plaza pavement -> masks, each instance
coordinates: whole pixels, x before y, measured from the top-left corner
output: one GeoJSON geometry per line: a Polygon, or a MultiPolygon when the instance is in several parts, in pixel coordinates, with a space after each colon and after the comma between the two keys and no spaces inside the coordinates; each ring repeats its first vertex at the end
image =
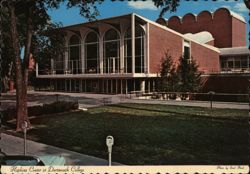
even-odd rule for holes
{"type": "MultiPolygon", "coordinates": [[[[156,104],[175,105],[184,106],[191,106],[206,107],[210,107],[210,102],[208,101],[192,101],[188,100],[184,101],[168,100],[148,99],[126,98],[125,95],[120,94],[118,95],[99,94],[81,93],[77,93],[55,92],[47,92],[33,91],[29,91],[28,94],[28,106],[41,105],[51,103],[57,101],[57,100],[62,101],[75,101],[75,102],[79,100],[84,104],[85,104],[86,108],[101,105],[100,101],[104,98],[108,98],[112,99],[112,103],[135,103],[156,104]]],[[[216,108],[242,109],[247,110],[249,109],[249,104],[247,103],[231,102],[220,102],[214,101],[213,103],[213,107],[216,108]]],[[[5,94],[2,94],[2,96],[0,100],[1,104],[0,109],[3,108],[11,108],[15,107],[15,93],[9,93],[5,94]]]]}
{"type": "MultiPolygon", "coordinates": [[[[95,157],[82,154],[64,149],[44,144],[36,142],[29,140],[27,140],[27,155],[43,156],[44,155],[55,155],[64,157],[66,160],[66,165],[81,165],[88,166],[92,165],[93,166],[108,165],[108,161],[106,160],[95,157]]],[[[21,138],[10,135],[3,133],[1,133],[0,149],[5,153],[9,155],[19,155],[17,154],[23,155],[24,148],[23,143],[23,139],[21,138]]],[[[118,163],[113,163],[113,165],[121,165],[118,163]]]]}

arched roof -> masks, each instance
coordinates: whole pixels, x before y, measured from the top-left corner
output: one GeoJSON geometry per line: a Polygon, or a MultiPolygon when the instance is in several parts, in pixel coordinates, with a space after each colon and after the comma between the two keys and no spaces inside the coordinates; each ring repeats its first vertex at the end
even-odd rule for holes
{"type": "Polygon", "coordinates": [[[193,21],[197,21],[197,16],[195,14],[191,13],[188,13],[184,15],[182,19],[182,22],[186,22],[185,21],[187,22],[190,21],[190,16],[193,21]],[[187,19],[188,21],[186,21],[187,19]]]}
{"type": "Polygon", "coordinates": [[[213,13],[214,15],[220,11],[222,11],[223,10],[228,12],[232,17],[236,18],[245,23],[246,23],[246,22],[243,16],[240,15],[232,11],[225,7],[223,7],[218,9],[213,13]]]}
{"type": "Polygon", "coordinates": [[[197,19],[198,21],[201,17],[203,15],[207,14],[210,18],[211,20],[213,18],[213,14],[209,11],[205,10],[203,11],[202,11],[197,15],[197,19]]]}
{"type": "Polygon", "coordinates": [[[163,18],[159,18],[155,21],[158,23],[162,25],[167,26],[167,19],[163,18]]]}
{"type": "Polygon", "coordinates": [[[172,21],[176,21],[177,20],[179,24],[181,24],[181,20],[182,21],[180,17],[176,16],[173,16],[169,18],[168,23],[169,25],[172,21]]]}

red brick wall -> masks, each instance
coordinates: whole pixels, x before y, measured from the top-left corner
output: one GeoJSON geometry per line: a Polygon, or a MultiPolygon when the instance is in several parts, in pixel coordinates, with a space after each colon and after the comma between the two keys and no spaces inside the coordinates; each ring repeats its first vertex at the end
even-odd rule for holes
{"type": "Polygon", "coordinates": [[[213,91],[220,93],[236,93],[247,94],[248,92],[248,87],[249,83],[248,78],[250,78],[246,76],[234,75],[227,76],[223,75],[211,75],[213,76],[202,77],[203,81],[203,85],[202,92],[206,92],[213,91]]]}
{"type": "Polygon", "coordinates": [[[183,34],[190,33],[197,33],[203,31],[207,31],[211,33],[215,39],[214,44],[214,46],[221,48],[237,46],[246,46],[246,24],[231,16],[230,11],[229,11],[225,8],[220,8],[214,12],[213,16],[213,18],[211,13],[207,11],[203,11],[197,15],[197,20],[195,20],[195,16],[192,14],[188,14],[184,15],[182,19],[176,16],[170,17],[167,23],[166,22],[167,27],[168,27],[174,30],[183,34]]]}
{"type": "Polygon", "coordinates": [[[206,43],[208,45],[214,46],[214,40],[212,40],[206,43]]]}
{"type": "MultiPolygon", "coordinates": [[[[149,54],[150,64],[150,73],[158,73],[160,68],[161,60],[164,57],[168,50],[173,59],[176,63],[178,62],[179,58],[182,54],[183,44],[183,39],[182,37],[158,27],[151,24],[150,23],[149,30],[149,50],[150,56],[149,54]]],[[[191,54],[193,58],[198,64],[201,71],[208,72],[218,72],[220,69],[219,57],[219,53],[216,52],[210,49],[196,43],[192,42],[191,43],[191,54]]]]}
{"type": "Polygon", "coordinates": [[[150,68],[150,73],[158,73],[159,71],[161,60],[169,50],[169,53],[175,62],[177,62],[182,53],[182,37],[172,33],[154,25],[150,24],[149,27],[149,53],[150,65],[149,70],[150,68]]]}
{"type": "Polygon", "coordinates": [[[233,45],[232,45],[233,47],[246,46],[246,27],[245,23],[244,23],[241,21],[235,18],[233,18],[232,21],[232,41],[233,45]]]}
{"type": "Polygon", "coordinates": [[[209,72],[219,72],[220,70],[219,53],[210,49],[193,42],[191,44],[191,55],[196,62],[198,63],[200,71],[208,73],[209,72]]]}

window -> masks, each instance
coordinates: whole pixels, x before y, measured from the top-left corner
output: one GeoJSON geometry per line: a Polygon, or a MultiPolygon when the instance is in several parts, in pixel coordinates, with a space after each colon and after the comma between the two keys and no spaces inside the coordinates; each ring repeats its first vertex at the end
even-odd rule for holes
{"type": "Polygon", "coordinates": [[[119,73],[120,71],[120,37],[118,33],[115,29],[110,29],[105,33],[104,40],[104,60],[103,65],[104,73],[119,73]]]}
{"type": "MultiPolygon", "coordinates": [[[[143,73],[144,71],[144,49],[145,33],[141,26],[137,25],[136,24],[135,31],[135,73],[143,73]]],[[[126,30],[124,42],[125,40],[125,72],[130,73],[132,72],[132,49],[131,28],[130,27],[127,31],[126,30]]]]}
{"type": "Polygon", "coordinates": [[[71,73],[77,74],[75,73],[79,73],[80,68],[80,64],[79,61],[81,56],[80,55],[80,40],[78,36],[77,35],[73,35],[73,37],[72,35],[69,41],[69,71],[70,69],[71,73]]]}
{"type": "Polygon", "coordinates": [[[241,66],[243,69],[247,69],[248,67],[248,62],[247,58],[241,58],[241,66]]]}
{"type": "Polygon", "coordinates": [[[85,73],[98,73],[99,71],[99,41],[98,36],[95,32],[91,32],[87,34],[85,41],[85,73]]]}
{"type": "Polygon", "coordinates": [[[249,64],[248,66],[249,60],[249,58],[245,56],[241,56],[243,57],[223,57],[220,59],[221,63],[221,67],[222,71],[237,71],[248,70],[249,68],[249,64]]]}
{"type": "Polygon", "coordinates": [[[183,53],[183,58],[186,59],[190,59],[190,42],[186,40],[184,40],[183,53]]]}
{"type": "Polygon", "coordinates": [[[125,44],[124,42],[125,49],[124,64],[125,73],[132,73],[132,45],[131,32],[131,28],[130,28],[126,31],[124,40],[125,44]]]}

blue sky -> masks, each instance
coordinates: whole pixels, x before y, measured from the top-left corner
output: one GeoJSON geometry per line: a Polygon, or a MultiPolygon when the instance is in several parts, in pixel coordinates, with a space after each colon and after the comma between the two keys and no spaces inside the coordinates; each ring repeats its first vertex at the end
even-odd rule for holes
{"type": "MultiPolygon", "coordinates": [[[[98,5],[98,9],[101,15],[96,18],[101,19],[131,13],[136,13],[149,19],[155,21],[158,17],[161,9],[157,9],[153,4],[151,0],[144,1],[117,1],[119,0],[113,2],[109,0],[105,0],[101,5],[98,5]]],[[[247,22],[247,31],[249,31],[249,27],[248,23],[249,19],[248,10],[245,6],[243,0],[237,0],[239,1],[231,0],[219,0],[215,1],[209,0],[205,1],[205,0],[192,1],[180,0],[181,1],[180,5],[177,9],[177,11],[173,13],[169,12],[164,15],[165,18],[168,18],[173,15],[182,16],[189,12],[196,14],[204,10],[207,10],[213,12],[217,9],[221,7],[226,7],[231,10],[243,16],[247,22]]],[[[79,9],[77,8],[67,9],[64,3],[59,9],[55,10],[50,10],[49,13],[51,16],[53,22],[61,22],[65,26],[80,23],[86,22],[86,19],[79,15],[79,9]]]]}

